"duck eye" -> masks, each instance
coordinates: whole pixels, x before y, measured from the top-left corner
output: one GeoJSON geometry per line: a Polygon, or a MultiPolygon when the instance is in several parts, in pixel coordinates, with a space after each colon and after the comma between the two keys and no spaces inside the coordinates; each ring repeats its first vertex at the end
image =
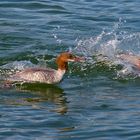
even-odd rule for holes
{"type": "Polygon", "coordinates": [[[73,59],[73,55],[71,53],[69,56],[70,59],[73,59]]]}

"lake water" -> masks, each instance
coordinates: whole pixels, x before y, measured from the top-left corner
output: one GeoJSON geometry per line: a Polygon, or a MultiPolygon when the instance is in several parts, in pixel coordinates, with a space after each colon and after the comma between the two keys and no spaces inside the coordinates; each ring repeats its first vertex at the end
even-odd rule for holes
{"type": "Polygon", "coordinates": [[[4,77],[15,71],[34,66],[43,67],[52,67],[56,68],[55,61],[56,56],[62,52],[66,51],[70,51],[78,55],[86,57],[86,63],[76,64],[69,63],[69,70],[60,84],[56,85],[34,84],[22,84],[8,89],[0,88],[0,139],[3,140],[91,140],[140,140],[140,79],[139,71],[136,70],[129,64],[116,58],[117,54],[124,52],[140,55],[140,0],[112,0],[108,1],[100,0],[49,0],[2,0],[0,3],[0,70],[1,88],[2,86],[4,77]]]}

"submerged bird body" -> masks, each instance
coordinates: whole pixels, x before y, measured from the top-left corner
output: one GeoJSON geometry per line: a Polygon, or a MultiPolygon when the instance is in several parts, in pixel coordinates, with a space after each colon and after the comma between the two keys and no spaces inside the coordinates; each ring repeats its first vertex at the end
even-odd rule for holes
{"type": "Polygon", "coordinates": [[[140,57],[138,56],[133,55],[129,54],[122,54],[117,57],[122,58],[120,59],[124,60],[130,63],[136,67],[136,68],[140,69],[140,57]]]}
{"type": "Polygon", "coordinates": [[[68,62],[72,61],[73,62],[83,61],[83,58],[82,57],[78,57],[74,55],[73,55],[70,53],[66,52],[61,54],[57,57],[56,61],[58,68],[57,70],[49,68],[31,68],[23,70],[9,77],[8,81],[19,81],[30,82],[28,83],[33,82],[37,82],[51,84],[59,83],[62,79],[64,75],[68,68],[68,62]]]}

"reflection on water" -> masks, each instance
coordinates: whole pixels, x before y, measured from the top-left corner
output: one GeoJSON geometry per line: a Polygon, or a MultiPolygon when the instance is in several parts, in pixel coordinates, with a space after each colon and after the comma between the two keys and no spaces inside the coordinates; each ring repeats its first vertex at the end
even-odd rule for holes
{"type": "Polygon", "coordinates": [[[67,111],[67,103],[65,95],[63,89],[62,89],[55,85],[42,84],[38,83],[24,83],[22,84],[15,84],[14,86],[16,90],[16,92],[22,92],[21,94],[22,97],[13,99],[6,98],[5,102],[6,104],[15,105],[31,105],[33,108],[38,109],[47,109],[46,105],[44,108],[42,105],[43,103],[48,102],[54,103],[57,107],[53,109],[48,110],[57,112],[61,114],[65,114],[67,111]],[[25,93],[27,93],[27,94],[23,96],[22,96],[25,93]]]}

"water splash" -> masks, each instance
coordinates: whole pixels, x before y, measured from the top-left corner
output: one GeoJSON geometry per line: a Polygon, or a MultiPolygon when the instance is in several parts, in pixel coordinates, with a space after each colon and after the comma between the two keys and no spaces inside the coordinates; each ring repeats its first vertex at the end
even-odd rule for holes
{"type": "Polygon", "coordinates": [[[13,61],[15,62],[8,63],[2,66],[1,67],[1,68],[6,69],[12,69],[15,70],[13,69],[22,70],[29,67],[34,67],[35,65],[29,61],[13,61]]]}
{"type": "Polygon", "coordinates": [[[121,65],[121,70],[116,68],[115,71],[117,77],[123,77],[130,75],[135,75],[140,76],[140,72],[132,67],[134,66],[122,60],[117,57],[120,53],[129,53],[135,55],[140,55],[140,32],[132,33],[128,31],[123,31],[120,26],[123,24],[121,19],[120,18],[119,23],[114,24],[112,31],[107,31],[103,30],[99,35],[91,37],[87,39],[82,39],[77,42],[77,46],[75,47],[73,51],[80,54],[86,56],[88,61],[89,60],[87,65],[88,65],[87,69],[91,68],[92,70],[94,66],[95,69],[95,64],[99,62],[103,62],[111,68],[112,66],[116,65],[116,67],[119,65],[121,65]]]}

